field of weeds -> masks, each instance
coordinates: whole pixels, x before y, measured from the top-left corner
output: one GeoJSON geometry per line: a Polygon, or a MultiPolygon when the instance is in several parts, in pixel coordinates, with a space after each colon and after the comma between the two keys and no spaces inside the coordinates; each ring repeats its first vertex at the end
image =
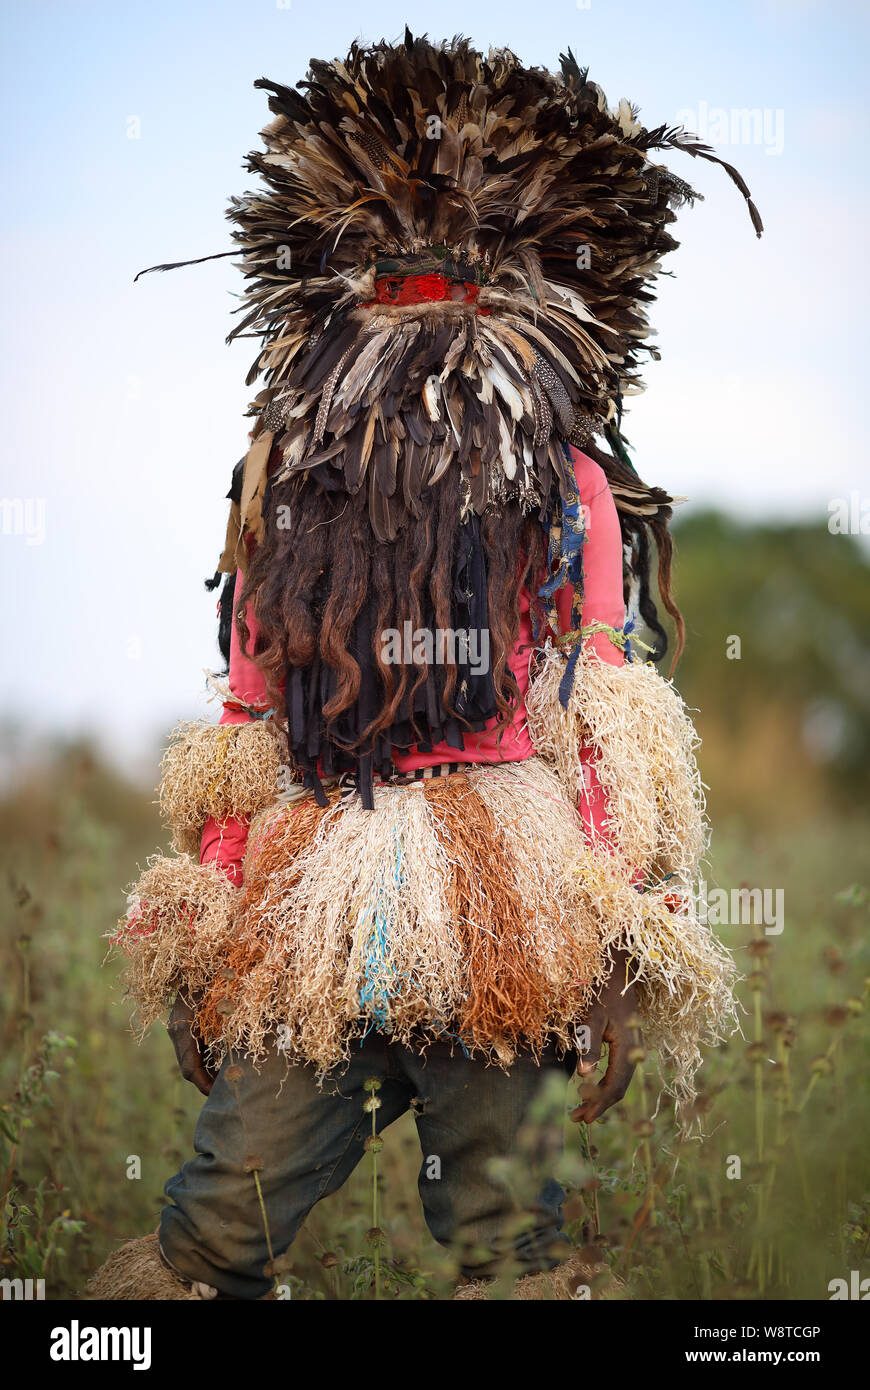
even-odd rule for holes
{"type": "MultiPolygon", "coordinates": [[[[867,1010],[869,970],[866,822],[846,817],[796,831],[749,832],[735,820],[717,829],[707,888],[726,887],[739,917],[717,928],[736,954],[742,975],[743,1035],[709,1056],[702,1070],[699,1118],[705,1138],[679,1141],[668,1101],[655,1108],[658,1089],[653,1057],[640,1068],[622,1106],[582,1134],[567,1118],[575,1093],[560,1086],[543,1100],[565,1116],[566,1149],[559,1173],[567,1192],[566,1225],[577,1246],[596,1245],[603,1268],[591,1294],[637,1299],[828,1299],[832,1280],[870,1277],[870,1187],[865,1138],[870,1122],[867,1010]],[[772,931],[752,921],[750,899],[738,890],[759,886],[783,890],[782,915],[772,931]]],[[[125,1238],[155,1229],[165,1181],[189,1152],[200,1096],[178,1076],[168,1036],[160,1028],[139,1046],[129,1028],[129,1010],[102,961],[107,933],[124,907],[122,888],[163,837],[147,794],[118,780],[84,747],[66,749],[0,807],[0,838],[4,861],[0,971],[3,987],[0,1135],[3,1277],[43,1278],[48,1299],[76,1297],[90,1272],[125,1238]]],[[[286,1297],[309,1299],[445,1299],[457,1279],[451,1257],[430,1240],[415,1192],[420,1155],[412,1118],[408,1116],[385,1132],[383,1150],[368,1155],[342,1192],[318,1206],[276,1274],[286,1297]]],[[[522,1200],[526,1167],[521,1153],[503,1171],[522,1200]]]]}

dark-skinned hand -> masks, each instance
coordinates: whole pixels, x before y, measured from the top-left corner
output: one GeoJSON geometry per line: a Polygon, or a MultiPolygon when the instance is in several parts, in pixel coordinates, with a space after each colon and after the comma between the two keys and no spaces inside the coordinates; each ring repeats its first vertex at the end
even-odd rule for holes
{"type": "Polygon", "coordinates": [[[183,993],[179,992],[169,1018],[168,1027],[181,1073],[184,1079],[194,1084],[203,1095],[208,1095],[213,1085],[215,1072],[209,1068],[202,1043],[193,1030],[194,1006],[183,993]]]}
{"type": "Polygon", "coordinates": [[[626,952],[617,952],[613,958],[613,969],[584,1023],[590,1030],[589,1048],[579,1054],[577,1073],[582,1078],[581,1103],[571,1114],[572,1120],[590,1122],[598,1118],[625,1096],[637,1063],[644,1057],[641,1031],[639,1026],[636,987],[632,982],[625,990],[627,959],[626,952]],[[590,1079],[600,1059],[603,1044],[607,1044],[608,1054],[605,1075],[597,1084],[590,1079]]]}

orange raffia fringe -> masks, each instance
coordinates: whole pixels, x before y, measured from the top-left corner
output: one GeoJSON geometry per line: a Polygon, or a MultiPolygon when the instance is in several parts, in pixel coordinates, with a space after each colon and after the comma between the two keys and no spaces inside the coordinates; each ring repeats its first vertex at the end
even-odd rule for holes
{"type": "MultiPolygon", "coordinates": [[[[491,784],[497,774],[479,774],[432,783],[426,792],[436,820],[436,832],[453,862],[448,888],[448,907],[456,928],[465,965],[466,993],[457,1021],[457,1032],[472,1049],[493,1050],[500,1061],[509,1063],[523,1042],[537,1052],[552,1034],[567,1047],[572,1041],[571,1022],[581,1014],[593,967],[601,967],[594,945],[573,929],[558,893],[558,880],[547,881],[539,872],[526,877],[516,840],[524,834],[518,806],[508,803],[507,814],[499,827],[496,811],[517,775],[502,776],[499,788],[491,784]]],[[[576,825],[568,823],[575,842],[579,845],[576,825]]]]}
{"type": "Polygon", "coordinates": [[[538,1051],[545,1043],[548,1002],[546,984],[539,963],[524,941],[523,905],[506,847],[498,842],[491,811],[463,777],[433,787],[427,798],[434,815],[435,833],[451,860],[451,873],[446,886],[447,909],[455,928],[464,969],[465,993],[456,1029],[470,1049],[491,1047],[502,1061],[509,1062],[524,1035],[533,1051],[538,1051]]]}
{"type": "Polygon", "coordinates": [[[279,771],[283,762],[281,736],[272,721],[257,720],[249,723],[218,725],[202,721],[182,723],[173,731],[161,765],[160,807],[162,815],[172,830],[176,847],[192,854],[198,853],[203,827],[210,816],[221,822],[231,817],[251,817],[274,802],[279,792],[279,771]]]}
{"type": "MultiPolygon", "coordinates": [[[[302,854],[309,848],[327,811],[311,799],[295,805],[275,807],[255,819],[250,828],[244,868],[244,885],[240,892],[237,907],[238,932],[221,961],[215,964],[212,983],[203,1000],[197,1019],[202,1038],[219,1049],[223,1038],[231,1038],[240,1049],[261,1053],[266,1034],[275,1021],[273,1000],[282,982],[277,978],[273,962],[282,955],[281,943],[275,939],[276,919],[285,894],[288,900],[298,887],[302,854]],[[237,1027],[243,1016],[249,1027],[246,1036],[237,1027]],[[244,990],[244,1015],[237,1011],[244,990]]],[[[285,956],[284,966],[288,991],[298,974],[298,963],[285,956]]],[[[337,793],[331,799],[331,810],[337,807],[337,793]]]]}
{"type": "Polygon", "coordinates": [[[558,785],[550,769],[537,757],[525,761],[479,769],[469,775],[470,783],[492,813],[496,841],[505,845],[523,913],[525,950],[532,954],[544,979],[552,1019],[575,1020],[590,1005],[594,984],[606,970],[598,932],[590,932],[581,912],[576,892],[576,871],[589,852],[575,805],[558,785]]]}

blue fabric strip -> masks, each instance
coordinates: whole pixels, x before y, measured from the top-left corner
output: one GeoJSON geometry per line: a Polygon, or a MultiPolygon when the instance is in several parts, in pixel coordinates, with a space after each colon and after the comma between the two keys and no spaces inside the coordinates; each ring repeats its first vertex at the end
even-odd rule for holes
{"type": "MultiPolygon", "coordinates": [[[[374,907],[374,929],[368,939],[363,964],[363,981],[359,993],[359,1007],[371,1016],[376,1026],[385,1027],[388,1021],[388,1007],[390,999],[401,993],[401,983],[396,990],[391,986],[400,979],[392,964],[389,937],[389,921],[379,899],[374,907]]],[[[401,844],[397,833],[395,839],[396,856],[393,870],[394,882],[399,890],[404,885],[401,870],[401,844]]]]}

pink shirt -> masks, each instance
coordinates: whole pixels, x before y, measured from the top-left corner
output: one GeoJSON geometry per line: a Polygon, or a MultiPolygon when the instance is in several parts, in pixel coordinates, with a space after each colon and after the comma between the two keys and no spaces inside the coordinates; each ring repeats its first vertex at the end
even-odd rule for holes
{"type": "MultiPolygon", "coordinates": [[[[600,622],[621,630],[624,621],[622,536],[615,505],[603,469],[576,448],[571,450],[585,522],[582,626],[600,622]]],[[[425,766],[460,760],[480,764],[523,760],[536,754],[526,724],[525,696],[529,685],[529,664],[534,648],[530,615],[530,595],[527,589],[521,593],[519,638],[509,661],[521,697],[511,722],[497,743],[499,721],[493,718],[480,733],[465,733],[463,753],[443,742],[428,752],[394,750],[394,763],[399,771],[407,772],[425,766]]],[[[235,882],[240,882],[240,865],[247,833],[247,821],[230,820],[221,825],[209,820],[203,835],[201,860],[221,862],[235,882]]],[[[238,701],[264,708],[268,705],[264,675],[256,663],[243,653],[236,625],[232,625],[228,686],[238,701]]],[[[587,765],[587,788],[579,807],[587,830],[603,831],[607,805],[589,760],[592,750],[581,750],[581,758],[587,765]]],[[[621,666],[624,654],[602,633],[597,633],[586,642],[604,662],[621,666]]],[[[573,594],[568,586],[554,595],[562,631],[569,629],[573,594]]],[[[225,706],[220,724],[247,723],[251,717],[246,712],[225,706]]],[[[252,644],[256,637],[256,625],[251,615],[247,617],[252,644]]]]}

